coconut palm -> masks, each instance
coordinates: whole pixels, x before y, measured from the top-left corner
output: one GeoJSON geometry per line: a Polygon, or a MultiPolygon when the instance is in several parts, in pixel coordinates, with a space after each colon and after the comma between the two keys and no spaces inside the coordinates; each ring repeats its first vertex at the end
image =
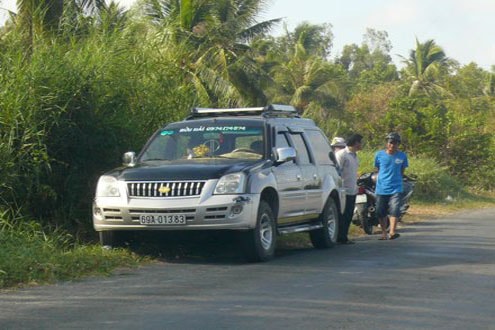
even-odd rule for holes
{"type": "Polygon", "coordinates": [[[272,70],[274,79],[278,88],[273,97],[274,102],[278,102],[289,103],[295,106],[304,115],[312,118],[319,122],[321,125],[326,126],[330,118],[337,120],[342,119],[342,106],[345,96],[344,78],[345,74],[340,67],[329,62],[321,56],[309,54],[304,46],[308,44],[305,33],[300,33],[298,40],[294,45],[294,48],[289,56],[287,61],[281,61],[272,70]]]}
{"type": "Polygon", "coordinates": [[[436,44],[434,40],[428,40],[421,44],[416,38],[416,50],[411,50],[409,58],[404,60],[405,65],[406,63],[405,73],[412,82],[409,91],[409,95],[411,96],[423,93],[427,95],[436,94],[445,94],[446,90],[438,84],[439,73],[447,67],[448,59],[442,48],[436,44]]]}
{"type": "Polygon", "coordinates": [[[190,72],[192,81],[197,85],[198,89],[203,91],[203,95],[208,95],[210,103],[217,103],[222,98],[234,103],[255,103],[262,102],[266,99],[259,89],[259,78],[261,74],[252,57],[249,42],[254,38],[267,32],[279,19],[257,22],[256,17],[263,7],[265,0],[207,0],[203,1],[183,0],[147,0],[145,8],[147,15],[168,34],[172,35],[176,43],[183,42],[190,46],[186,57],[180,58],[181,66],[190,72]]]}
{"type": "Polygon", "coordinates": [[[125,19],[125,11],[119,7],[115,2],[111,1],[107,4],[106,0],[17,0],[18,13],[14,19],[16,26],[27,33],[30,47],[32,47],[36,37],[40,37],[48,33],[58,33],[66,36],[79,35],[83,34],[89,30],[91,26],[96,25],[106,30],[122,26],[125,19]]]}

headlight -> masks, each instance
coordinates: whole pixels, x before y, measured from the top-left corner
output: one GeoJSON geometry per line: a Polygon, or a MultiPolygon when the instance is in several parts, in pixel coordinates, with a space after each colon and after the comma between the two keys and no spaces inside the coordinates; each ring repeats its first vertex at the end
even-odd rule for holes
{"type": "Polygon", "coordinates": [[[118,181],[115,177],[111,176],[101,176],[98,182],[96,194],[97,197],[120,197],[120,194],[118,185],[118,181]]]}
{"type": "Polygon", "coordinates": [[[234,174],[229,174],[221,177],[216,186],[214,192],[216,194],[235,194],[244,192],[245,180],[245,175],[242,173],[236,173],[234,174]]]}

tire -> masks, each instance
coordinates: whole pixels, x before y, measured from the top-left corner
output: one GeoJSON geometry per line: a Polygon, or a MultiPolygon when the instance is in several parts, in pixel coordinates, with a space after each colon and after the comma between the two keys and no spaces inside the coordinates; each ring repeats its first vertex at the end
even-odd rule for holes
{"type": "Polygon", "coordinates": [[[248,261],[253,262],[261,262],[269,260],[273,258],[275,254],[276,240],[276,222],[271,208],[266,201],[261,200],[259,205],[256,225],[255,229],[243,233],[242,242],[245,255],[248,261]]]}
{"type": "Polygon", "coordinates": [[[319,220],[323,226],[322,228],[315,230],[309,232],[311,241],[314,247],[320,249],[325,249],[333,247],[337,243],[339,224],[338,218],[339,216],[337,207],[335,201],[331,198],[329,198],[321,215],[319,220]]]}
{"type": "Polygon", "coordinates": [[[374,225],[371,218],[365,215],[362,219],[362,226],[363,230],[366,234],[371,235],[373,234],[373,227],[374,225]]]}
{"type": "Polygon", "coordinates": [[[99,233],[99,237],[100,243],[102,246],[111,247],[123,247],[125,244],[125,238],[122,232],[114,231],[100,231],[99,233]]]}

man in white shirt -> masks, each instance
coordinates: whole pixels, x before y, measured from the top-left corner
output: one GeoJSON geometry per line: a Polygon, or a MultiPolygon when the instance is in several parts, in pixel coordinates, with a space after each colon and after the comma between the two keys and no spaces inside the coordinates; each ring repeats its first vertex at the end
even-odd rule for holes
{"type": "Polygon", "coordinates": [[[357,151],[361,150],[362,146],[362,136],[359,134],[353,134],[348,139],[346,148],[338,151],[336,154],[336,159],[341,170],[341,174],[343,182],[343,186],[346,192],[346,203],[344,212],[340,222],[338,237],[338,243],[343,244],[354,244],[354,242],[348,239],[348,233],[354,210],[357,192],[358,192],[357,181],[359,165],[359,161],[357,155],[357,151]]]}

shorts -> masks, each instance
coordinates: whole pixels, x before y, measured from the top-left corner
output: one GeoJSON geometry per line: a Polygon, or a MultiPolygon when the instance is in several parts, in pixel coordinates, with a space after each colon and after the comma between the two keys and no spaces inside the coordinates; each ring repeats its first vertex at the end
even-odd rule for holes
{"type": "Polygon", "coordinates": [[[377,195],[376,206],[376,213],[379,218],[383,218],[389,215],[396,218],[400,217],[401,197],[401,193],[396,193],[391,195],[377,195]]]}

